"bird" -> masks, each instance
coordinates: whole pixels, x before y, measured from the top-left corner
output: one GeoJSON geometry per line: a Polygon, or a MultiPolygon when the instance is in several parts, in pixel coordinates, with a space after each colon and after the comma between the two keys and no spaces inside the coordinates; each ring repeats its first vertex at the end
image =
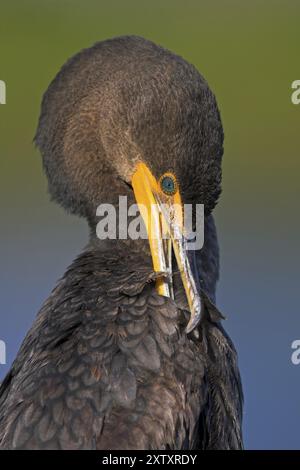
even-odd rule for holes
{"type": "Polygon", "coordinates": [[[224,133],[217,101],[207,82],[194,66],[180,56],[142,37],[130,35],[103,40],[77,53],[63,65],[43,96],[35,143],[41,154],[51,198],[68,212],[87,219],[90,236],[86,246],[69,267],[41,308],[0,388],[0,449],[119,450],[242,449],[243,394],[236,350],[223,325],[223,316],[216,304],[216,286],[219,276],[219,249],[213,211],[220,197],[224,133]],[[97,237],[97,208],[104,203],[119,208],[120,195],[139,208],[148,238],[114,237],[97,237]],[[201,249],[188,251],[183,212],[186,204],[204,206],[204,243],[201,249]],[[157,224],[154,235],[150,233],[150,206],[157,224]]]}

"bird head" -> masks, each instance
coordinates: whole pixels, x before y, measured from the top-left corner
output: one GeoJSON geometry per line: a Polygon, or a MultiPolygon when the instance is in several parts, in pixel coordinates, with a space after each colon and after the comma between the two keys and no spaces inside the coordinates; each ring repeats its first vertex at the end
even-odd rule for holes
{"type": "Polygon", "coordinates": [[[221,159],[223,151],[223,131],[216,100],[207,83],[193,66],[180,57],[140,37],[128,36],[100,42],[76,55],[66,63],[50,85],[44,96],[39,123],[35,140],[41,152],[52,198],[61,204],[68,210],[87,218],[92,228],[96,222],[96,209],[100,203],[107,202],[117,205],[119,195],[124,194],[138,204],[146,227],[154,270],[167,275],[157,280],[157,290],[162,295],[172,296],[169,278],[171,274],[170,258],[173,251],[181,276],[191,313],[187,331],[191,331],[199,321],[201,312],[201,298],[193,258],[187,251],[186,236],[184,221],[184,204],[203,204],[206,216],[212,211],[220,194],[221,174],[221,159]]]}

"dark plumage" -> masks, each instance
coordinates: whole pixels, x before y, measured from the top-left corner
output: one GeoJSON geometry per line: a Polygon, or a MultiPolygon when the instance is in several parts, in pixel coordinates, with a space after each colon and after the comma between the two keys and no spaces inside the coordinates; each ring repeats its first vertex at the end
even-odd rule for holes
{"type": "Polygon", "coordinates": [[[70,211],[86,218],[91,228],[91,239],[85,251],[74,261],[41,309],[0,389],[0,448],[68,449],[241,449],[242,394],[235,349],[221,325],[221,315],[214,305],[219,261],[216,231],[211,213],[220,193],[223,132],[216,101],[206,82],[193,67],[181,58],[149,41],[136,37],[122,37],[99,43],[81,52],[67,62],[49,87],[44,97],[36,140],[42,156],[52,198],[70,211]],[[139,161],[145,162],[157,179],[166,171],[173,171],[178,181],[183,202],[205,204],[205,246],[196,255],[202,293],[203,312],[199,326],[188,335],[185,329],[189,312],[185,294],[179,275],[174,273],[175,300],[157,294],[154,281],[160,274],[153,272],[148,241],[120,240],[100,241],[95,236],[96,208],[102,201],[118,205],[118,195],[127,195],[131,204],[135,202],[131,184],[132,172],[139,161]]]}

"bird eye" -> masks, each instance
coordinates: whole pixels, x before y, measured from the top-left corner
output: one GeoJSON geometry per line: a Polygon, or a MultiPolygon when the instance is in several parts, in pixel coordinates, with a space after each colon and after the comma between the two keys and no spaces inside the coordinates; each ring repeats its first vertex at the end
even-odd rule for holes
{"type": "Polygon", "coordinates": [[[168,195],[172,195],[176,193],[177,189],[177,185],[176,178],[171,174],[164,174],[160,179],[160,185],[163,192],[168,195]]]}

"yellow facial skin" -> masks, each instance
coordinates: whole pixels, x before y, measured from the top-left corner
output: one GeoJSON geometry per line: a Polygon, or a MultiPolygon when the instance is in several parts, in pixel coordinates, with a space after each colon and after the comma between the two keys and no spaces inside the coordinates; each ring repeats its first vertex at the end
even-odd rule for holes
{"type": "Polygon", "coordinates": [[[166,173],[157,181],[145,163],[139,163],[132,178],[132,185],[137,203],[147,231],[154,270],[156,272],[164,273],[165,276],[157,280],[156,288],[159,294],[168,297],[173,297],[172,280],[172,267],[171,262],[173,248],[191,313],[191,316],[186,331],[191,332],[199,322],[201,315],[201,301],[200,294],[197,290],[195,282],[187,254],[187,241],[185,235],[184,226],[183,207],[181,199],[180,192],[175,176],[170,172],[166,173]],[[174,179],[175,185],[175,189],[171,194],[164,191],[161,184],[162,180],[166,175],[174,179]]]}

